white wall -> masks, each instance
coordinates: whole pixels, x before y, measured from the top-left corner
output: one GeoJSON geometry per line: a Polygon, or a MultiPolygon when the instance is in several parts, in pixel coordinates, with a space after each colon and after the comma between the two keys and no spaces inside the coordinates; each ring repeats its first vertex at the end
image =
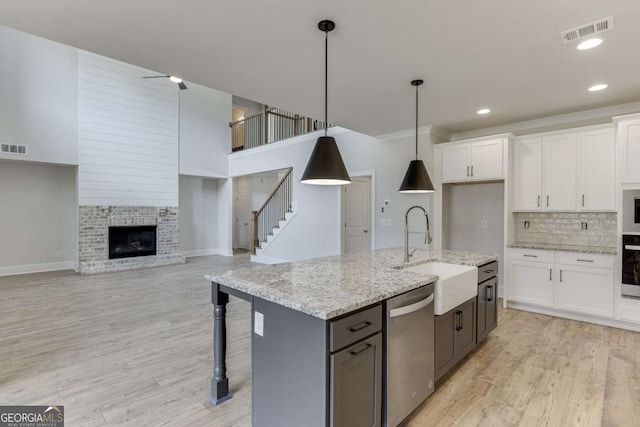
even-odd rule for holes
{"type": "MultiPolygon", "coordinates": [[[[315,133],[298,137],[273,145],[231,154],[229,158],[229,172],[232,177],[276,169],[293,167],[293,200],[297,214],[288,226],[266,250],[264,255],[274,259],[295,260],[338,254],[340,250],[340,187],[325,187],[300,184],[300,179],[319,133],[315,133]]],[[[408,136],[381,142],[375,138],[338,128],[330,129],[330,135],[335,136],[347,168],[350,174],[362,171],[375,171],[375,248],[401,246],[404,242],[404,214],[411,205],[418,204],[429,209],[429,195],[398,194],[398,189],[410,161],[414,156],[414,136],[408,136]],[[380,226],[380,218],[392,219],[392,227],[380,226]],[[383,200],[390,200],[391,206],[381,213],[383,200]]],[[[420,156],[432,171],[431,143],[428,135],[420,135],[420,156]]]]}
{"type": "Polygon", "coordinates": [[[207,177],[226,177],[228,173],[228,164],[227,155],[231,149],[231,129],[229,125],[232,110],[231,95],[226,93],[188,82],[188,89],[180,91],[180,174],[207,177]]]}
{"type": "Polygon", "coordinates": [[[504,246],[504,183],[483,183],[482,184],[460,185],[448,185],[448,207],[449,229],[444,231],[448,236],[449,247],[443,249],[466,250],[489,254],[502,253],[504,246]],[[481,227],[481,220],[487,220],[487,228],[481,227]]]}
{"type": "Polygon", "coordinates": [[[179,179],[179,192],[181,251],[185,256],[194,256],[214,254],[219,253],[217,234],[218,208],[218,180],[198,177],[194,177],[181,175],[179,179]]]}
{"type": "Polygon", "coordinates": [[[73,165],[78,165],[78,123],[77,119],[78,75],[78,53],[77,49],[4,27],[0,27],[0,143],[27,145],[27,155],[0,153],[0,158],[73,165]]]}
{"type": "Polygon", "coordinates": [[[76,174],[76,167],[68,167],[0,161],[0,275],[72,268],[77,246],[76,226],[77,222],[77,208],[75,188],[76,174]]]}
{"type": "Polygon", "coordinates": [[[148,70],[83,51],[80,55],[79,130],[80,141],[79,154],[79,205],[146,206],[178,206],[178,86],[167,79],[157,79],[145,80],[140,77],[151,74],[148,70]]]}
{"type": "Polygon", "coordinates": [[[247,117],[260,113],[264,110],[264,105],[257,102],[236,96],[232,96],[232,102],[233,106],[243,108],[247,111],[245,113],[247,117]]]}

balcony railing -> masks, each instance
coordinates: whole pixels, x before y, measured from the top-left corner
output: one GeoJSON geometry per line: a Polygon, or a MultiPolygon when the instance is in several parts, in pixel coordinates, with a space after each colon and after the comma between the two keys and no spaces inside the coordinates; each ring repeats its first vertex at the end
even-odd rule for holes
{"type": "Polygon", "coordinates": [[[268,108],[266,106],[264,111],[237,121],[229,123],[232,129],[232,151],[236,151],[258,147],[264,145],[318,130],[323,129],[325,122],[296,114],[274,107],[268,108]]]}

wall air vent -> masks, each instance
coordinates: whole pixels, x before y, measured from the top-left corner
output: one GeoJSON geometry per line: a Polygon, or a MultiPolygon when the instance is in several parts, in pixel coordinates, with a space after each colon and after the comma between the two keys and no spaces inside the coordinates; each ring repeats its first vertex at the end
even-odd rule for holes
{"type": "Polygon", "coordinates": [[[613,17],[611,16],[573,29],[561,32],[561,36],[564,43],[568,43],[583,39],[594,35],[603,32],[613,29],[613,17]]]}
{"type": "Polygon", "coordinates": [[[0,143],[0,153],[21,154],[27,154],[27,147],[23,145],[7,144],[2,143],[1,145],[0,143]]]}

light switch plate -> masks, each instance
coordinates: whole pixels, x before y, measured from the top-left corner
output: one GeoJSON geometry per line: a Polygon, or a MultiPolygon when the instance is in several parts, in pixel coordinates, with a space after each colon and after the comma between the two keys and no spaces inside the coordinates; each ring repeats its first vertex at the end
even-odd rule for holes
{"type": "Polygon", "coordinates": [[[381,226],[390,227],[392,226],[392,220],[389,218],[381,218],[380,220],[380,224],[381,226]]]}
{"type": "Polygon", "coordinates": [[[260,336],[264,336],[264,314],[257,311],[255,311],[254,314],[254,333],[260,336]]]}

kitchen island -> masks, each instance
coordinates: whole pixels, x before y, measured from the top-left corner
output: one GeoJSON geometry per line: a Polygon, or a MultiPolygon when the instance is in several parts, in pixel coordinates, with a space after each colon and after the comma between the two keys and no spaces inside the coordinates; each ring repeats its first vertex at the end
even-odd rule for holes
{"type": "MultiPolygon", "coordinates": [[[[345,375],[357,373],[361,366],[338,365],[337,351],[349,344],[353,355],[365,352],[371,356],[369,367],[377,390],[372,397],[381,402],[380,392],[383,325],[381,303],[393,297],[435,283],[437,276],[404,268],[433,261],[459,265],[480,266],[496,260],[497,256],[463,252],[417,250],[409,263],[403,264],[403,249],[393,248],[355,254],[335,256],[283,264],[236,270],[205,277],[211,281],[214,310],[214,369],[211,399],[216,405],[230,398],[228,379],[226,375],[226,306],[230,295],[250,301],[252,305],[252,323],[253,413],[254,425],[330,425],[334,412],[349,409],[337,407],[331,388],[333,384],[331,373],[343,368],[345,375]],[[346,326],[349,331],[346,337],[340,328],[346,326]]],[[[372,424],[381,425],[379,414],[372,424]]],[[[366,408],[364,402],[349,402],[366,408]]],[[[374,403],[378,414],[382,403],[374,403]]]]}

